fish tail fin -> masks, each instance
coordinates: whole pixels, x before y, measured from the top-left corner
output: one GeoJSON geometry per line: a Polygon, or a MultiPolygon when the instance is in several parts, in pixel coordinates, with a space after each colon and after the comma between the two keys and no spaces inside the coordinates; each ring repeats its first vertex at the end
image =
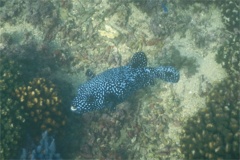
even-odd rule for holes
{"type": "Polygon", "coordinates": [[[159,78],[165,81],[173,83],[177,83],[179,80],[180,76],[179,71],[175,68],[171,66],[162,66],[155,68],[155,70],[154,70],[156,78],[159,78]]]}

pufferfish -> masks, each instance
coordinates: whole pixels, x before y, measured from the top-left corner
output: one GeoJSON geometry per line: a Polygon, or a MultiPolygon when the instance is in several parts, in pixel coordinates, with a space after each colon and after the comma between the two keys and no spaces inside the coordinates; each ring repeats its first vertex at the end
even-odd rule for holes
{"type": "Polygon", "coordinates": [[[115,68],[109,69],[95,76],[91,79],[81,85],[78,89],[77,96],[73,99],[71,108],[72,112],[81,113],[89,112],[95,110],[99,110],[108,107],[111,109],[115,109],[116,106],[129,98],[133,94],[138,90],[147,86],[154,84],[154,80],[158,78],[163,80],[167,82],[176,83],[179,81],[180,76],[179,71],[175,68],[171,66],[160,66],[155,68],[151,67],[147,67],[147,58],[144,52],[136,52],[133,56],[129,63],[127,65],[115,68]]]}

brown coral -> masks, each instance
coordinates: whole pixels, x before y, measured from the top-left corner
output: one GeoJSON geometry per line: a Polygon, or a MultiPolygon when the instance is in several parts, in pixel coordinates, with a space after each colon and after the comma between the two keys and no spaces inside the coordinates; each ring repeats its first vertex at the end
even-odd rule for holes
{"type": "Polygon", "coordinates": [[[60,127],[65,125],[66,121],[66,117],[63,113],[63,109],[61,106],[61,99],[58,95],[57,91],[56,90],[56,86],[50,81],[43,78],[34,78],[28,85],[19,87],[15,90],[15,94],[18,99],[19,100],[21,109],[24,116],[27,120],[30,126],[31,126],[37,130],[41,129],[43,131],[47,129],[49,131],[55,130],[60,127]]]}

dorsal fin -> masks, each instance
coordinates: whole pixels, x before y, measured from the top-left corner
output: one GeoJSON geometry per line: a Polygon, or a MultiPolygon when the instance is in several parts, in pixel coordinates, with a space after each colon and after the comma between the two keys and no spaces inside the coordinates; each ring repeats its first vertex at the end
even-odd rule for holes
{"type": "Polygon", "coordinates": [[[86,77],[87,75],[88,80],[93,79],[91,78],[95,77],[95,74],[92,70],[88,69],[87,69],[85,73],[86,77]]]}
{"type": "Polygon", "coordinates": [[[147,58],[144,52],[136,52],[133,56],[130,62],[129,61],[129,66],[133,67],[134,68],[139,68],[146,67],[147,65],[147,58]]]}

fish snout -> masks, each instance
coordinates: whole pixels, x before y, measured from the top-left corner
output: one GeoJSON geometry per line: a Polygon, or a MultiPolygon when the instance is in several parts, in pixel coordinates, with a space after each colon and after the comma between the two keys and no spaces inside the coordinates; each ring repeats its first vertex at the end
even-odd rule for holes
{"type": "Polygon", "coordinates": [[[71,106],[71,111],[75,112],[77,109],[77,107],[73,106],[71,106]]]}

